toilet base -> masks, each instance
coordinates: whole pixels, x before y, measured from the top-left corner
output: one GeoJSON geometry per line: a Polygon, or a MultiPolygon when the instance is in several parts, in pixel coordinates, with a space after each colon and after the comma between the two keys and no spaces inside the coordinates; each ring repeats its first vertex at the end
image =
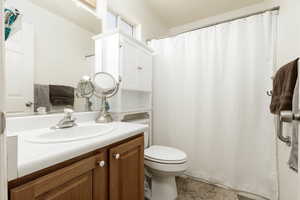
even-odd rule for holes
{"type": "Polygon", "coordinates": [[[151,200],[174,200],[176,199],[178,194],[177,191],[177,187],[175,179],[175,176],[159,176],[153,175],[152,178],[152,196],[151,200]]]}

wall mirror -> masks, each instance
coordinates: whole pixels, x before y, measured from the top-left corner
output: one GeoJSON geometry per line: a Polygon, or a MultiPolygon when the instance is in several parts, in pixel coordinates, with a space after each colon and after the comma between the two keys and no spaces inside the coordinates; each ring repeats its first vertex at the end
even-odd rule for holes
{"type": "MultiPolygon", "coordinates": [[[[88,5],[80,4],[81,1],[71,0],[10,0],[6,2],[5,7],[12,11],[18,11],[19,15],[11,27],[11,32],[5,44],[6,56],[6,77],[7,105],[6,109],[9,115],[24,114],[29,115],[36,114],[38,110],[48,113],[62,112],[65,107],[71,108],[77,112],[88,111],[86,105],[91,101],[89,96],[85,95],[76,95],[76,91],[77,85],[84,75],[94,77],[94,43],[93,36],[101,33],[101,21],[91,10],[93,9],[92,4],[88,5]]],[[[90,90],[89,85],[86,85],[85,90],[90,90]]],[[[98,106],[92,109],[100,109],[98,106]]]]}

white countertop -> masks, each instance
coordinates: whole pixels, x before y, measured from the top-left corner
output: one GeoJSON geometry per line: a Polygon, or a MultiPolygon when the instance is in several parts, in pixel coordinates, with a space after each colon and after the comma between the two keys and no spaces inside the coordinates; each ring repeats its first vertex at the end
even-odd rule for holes
{"type": "MultiPolygon", "coordinates": [[[[148,129],[147,125],[136,124],[128,123],[114,122],[110,124],[115,127],[113,131],[105,135],[100,136],[89,139],[66,143],[44,144],[32,143],[27,141],[22,138],[22,134],[18,134],[18,159],[17,163],[18,177],[22,177],[30,174],[37,171],[54,165],[79,156],[112,144],[126,139],[141,133],[148,129]]],[[[89,123],[95,123],[93,122],[86,122],[89,123]]]]}

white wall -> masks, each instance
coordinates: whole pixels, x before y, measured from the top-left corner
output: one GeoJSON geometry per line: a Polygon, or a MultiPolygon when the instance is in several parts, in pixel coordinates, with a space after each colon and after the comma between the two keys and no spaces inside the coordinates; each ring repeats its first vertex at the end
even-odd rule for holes
{"type": "MultiPolygon", "coordinates": [[[[280,6],[279,22],[278,33],[278,53],[277,57],[278,57],[277,67],[280,67],[285,64],[300,56],[300,0],[270,0],[262,3],[247,7],[220,15],[208,18],[191,23],[181,26],[171,28],[169,31],[169,35],[175,35],[182,32],[196,28],[214,24],[218,22],[231,19],[272,8],[276,6],[280,6]]],[[[280,189],[279,194],[280,196],[280,200],[295,200],[300,198],[300,195],[298,195],[299,185],[298,175],[296,173],[289,169],[287,163],[291,149],[281,142],[278,141],[278,152],[279,160],[278,164],[279,170],[279,184],[280,189]]]]}
{"type": "Polygon", "coordinates": [[[94,41],[90,38],[94,35],[71,22],[65,19],[31,3],[29,0],[9,0],[8,4],[18,8],[22,13],[25,21],[34,25],[35,31],[35,83],[44,84],[59,84],[75,86],[82,76],[90,73],[90,68],[89,63],[85,60],[84,56],[94,52],[94,41]]]}
{"type": "Polygon", "coordinates": [[[167,27],[160,19],[150,8],[145,0],[109,0],[108,3],[108,7],[113,11],[119,14],[124,17],[131,22],[135,23],[136,24],[141,24],[142,32],[142,40],[146,40],[152,38],[162,35],[165,35],[168,31],[167,27]]]}

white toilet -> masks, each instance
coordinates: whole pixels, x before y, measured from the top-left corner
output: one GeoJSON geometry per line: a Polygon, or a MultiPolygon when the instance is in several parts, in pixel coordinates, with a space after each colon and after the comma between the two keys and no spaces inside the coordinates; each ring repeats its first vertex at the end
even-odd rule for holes
{"type": "Polygon", "coordinates": [[[163,146],[158,146],[154,145],[149,147],[150,148],[145,149],[145,165],[147,169],[152,175],[152,196],[151,200],[175,200],[177,197],[177,188],[175,180],[175,176],[182,174],[187,168],[187,158],[186,154],[182,151],[174,148],[163,146]]]}
{"type": "MultiPolygon", "coordinates": [[[[144,141],[145,147],[144,154],[144,161],[146,169],[151,175],[152,188],[151,189],[152,191],[151,200],[175,200],[178,194],[177,191],[177,187],[175,177],[180,175],[187,170],[188,166],[187,161],[187,157],[186,153],[178,149],[170,147],[165,146],[151,145],[151,131],[146,131],[144,134],[144,141]]],[[[135,123],[146,124],[151,125],[147,122],[141,121],[135,121],[135,123]]]]}

